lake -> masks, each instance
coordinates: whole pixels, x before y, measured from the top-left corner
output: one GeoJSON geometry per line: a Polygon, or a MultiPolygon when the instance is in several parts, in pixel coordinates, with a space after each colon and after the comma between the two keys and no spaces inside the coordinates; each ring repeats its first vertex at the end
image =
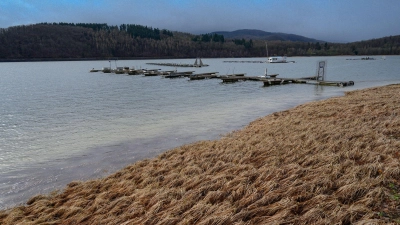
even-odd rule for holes
{"type": "Polygon", "coordinates": [[[225,59],[201,59],[209,67],[195,68],[178,68],[150,65],[145,63],[164,62],[194,64],[194,59],[91,61],[33,62],[0,63],[1,72],[0,79],[0,210],[26,202],[32,196],[40,193],[44,194],[61,189],[68,183],[75,180],[85,180],[103,177],[141,159],[150,158],[172,148],[197,141],[217,139],[231,131],[242,128],[255,119],[308,102],[342,95],[347,91],[391,84],[400,83],[400,56],[387,56],[385,60],[378,56],[371,56],[377,60],[345,60],[362,58],[359,56],[343,56],[339,57],[288,57],[293,63],[276,64],[262,63],[228,63],[223,61],[265,61],[265,58],[225,59]],[[317,62],[321,60],[327,60],[327,80],[342,81],[354,81],[355,85],[350,87],[320,86],[308,84],[290,84],[264,87],[261,81],[249,81],[224,84],[218,79],[190,81],[186,78],[167,79],[160,76],[154,77],[134,76],[88,72],[93,68],[124,66],[139,68],[186,71],[196,71],[194,73],[217,72],[221,75],[246,72],[246,76],[261,76],[268,67],[268,74],[279,73],[278,77],[297,78],[315,75],[317,62]]]}

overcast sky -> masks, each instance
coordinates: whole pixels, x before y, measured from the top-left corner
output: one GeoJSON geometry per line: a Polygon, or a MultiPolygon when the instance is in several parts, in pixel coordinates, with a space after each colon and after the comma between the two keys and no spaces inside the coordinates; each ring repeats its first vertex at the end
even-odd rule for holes
{"type": "Polygon", "coordinates": [[[240,29],[257,29],[270,32],[278,32],[295,34],[330,42],[349,42],[365,40],[393,35],[400,35],[400,0],[0,0],[0,29],[18,25],[25,25],[43,22],[104,23],[111,25],[130,24],[144,25],[149,27],[200,34],[216,31],[232,31],[240,29]]]}

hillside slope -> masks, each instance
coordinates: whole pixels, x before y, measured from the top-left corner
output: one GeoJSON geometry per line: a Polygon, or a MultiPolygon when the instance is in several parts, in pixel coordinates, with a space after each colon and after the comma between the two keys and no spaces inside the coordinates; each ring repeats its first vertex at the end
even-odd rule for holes
{"type": "Polygon", "coordinates": [[[211,32],[217,34],[224,35],[225,38],[232,39],[243,39],[241,38],[247,39],[260,40],[277,41],[275,40],[284,41],[290,41],[309,42],[314,43],[318,42],[325,43],[325,41],[318,40],[298,35],[293,34],[268,32],[260,30],[252,29],[239,29],[241,30],[231,31],[221,31],[211,32]]]}
{"type": "Polygon", "coordinates": [[[156,158],[138,162],[104,179],[82,182],[72,182],[62,192],[47,196],[36,196],[29,200],[26,205],[0,212],[0,224],[209,224],[371,224],[400,223],[400,84],[382,87],[350,92],[344,96],[302,105],[287,111],[277,112],[255,121],[243,129],[229,134],[219,140],[198,142],[167,151],[156,158]]]}
{"type": "Polygon", "coordinates": [[[0,61],[60,60],[103,59],[117,58],[121,59],[142,58],[187,58],[206,57],[210,58],[257,57],[266,57],[267,53],[264,42],[268,39],[268,48],[269,56],[277,55],[298,56],[366,55],[400,55],[400,36],[392,36],[371,40],[344,44],[315,42],[316,40],[296,35],[276,33],[270,33],[254,30],[243,30],[237,31],[237,36],[231,36],[233,33],[225,33],[226,38],[214,38],[217,34],[194,35],[180,32],[174,32],[137,25],[125,24],[119,26],[110,26],[106,24],[75,24],[71,23],[51,24],[44,23],[0,29],[0,61]],[[236,37],[237,40],[228,38],[236,37]],[[271,34],[267,37],[263,35],[271,34]]]}

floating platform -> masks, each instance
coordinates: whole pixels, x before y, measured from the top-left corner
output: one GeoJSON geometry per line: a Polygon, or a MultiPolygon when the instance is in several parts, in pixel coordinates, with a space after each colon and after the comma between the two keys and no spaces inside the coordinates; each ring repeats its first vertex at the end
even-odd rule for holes
{"type": "MultiPolygon", "coordinates": [[[[342,87],[354,85],[354,81],[325,81],[326,67],[326,61],[319,61],[317,64],[317,72],[315,76],[304,77],[300,78],[277,78],[278,74],[267,74],[267,69],[265,69],[265,74],[261,76],[245,76],[245,73],[218,75],[218,72],[208,72],[206,73],[192,74],[196,71],[191,71],[177,72],[176,70],[170,71],[162,71],[159,69],[145,69],[135,70],[134,68],[130,69],[127,67],[117,67],[116,69],[112,69],[109,67],[103,67],[102,70],[95,70],[94,68],[89,72],[95,72],[102,71],[105,73],[126,73],[130,75],[142,74],[145,76],[157,76],[161,75],[166,78],[174,78],[187,77],[191,80],[196,80],[211,79],[215,78],[220,79],[225,83],[230,83],[240,81],[260,81],[264,83],[264,86],[278,85],[292,83],[299,83],[319,85],[334,86],[342,87]]],[[[161,63],[148,63],[151,64],[166,65],[161,63]]],[[[257,62],[257,61],[241,61],[239,62],[257,62]]],[[[224,61],[227,62],[234,62],[232,61],[224,61]]],[[[258,61],[259,63],[264,61],[258,61]]],[[[197,58],[196,61],[197,64],[197,58]]]]}
{"type": "Polygon", "coordinates": [[[328,86],[338,86],[340,87],[351,86],[355,85],[353,81],[319,81],[307,79],[301,79],[303,78],[298,79],[288,78],[268,78],[266,79],[262,79],[260,80],[264,82],[264,86],[276,85],[292,83],[299,83],[310,84],[328,86]]]}
{"type": "Polygon", "coordinates": [[[279,85],[291,83],[296,83],[311,84],[329,86],[338,86],[340,87],[351,86],[355,85],[353,81],[322,81],[316,80],[318,79],[314,77],[294,78],[277,78],[278,74],[270,74],[272,75],[262,76],[229,76],[219,77],[222,81],[223,82],[227,83],[231,83],[239,81],[262,81],[264,84],[264,86],[279,85]]]}
{"type": "Polygon", "coordinates": [[[219,76],[218,77],[218,72],[207,72],[209,73],[205,73],[193,74],[189,76],[190,80],[196,80],[209,79],[218,78],[219,76]]]}
{"type": "Polygon", "coordinates": [[[146,76],[153,76],[168,75],[176,71],[162,71],[159,69],[152,69],[150,70],[143,70],[143,75],[146,76]]]}
{"type": "Polygon", "coordinates": [[[144,70],[143,73],[144,76],[159,76],[160,74],[158,70],[160,69],[155,69],[153,70],[144,70]]]}
{"type": "Polygon", "coordinates": [[[138,70],[134,69],[130,69],[128,72],[128,75],[138,75],[143,74],[143,70],[141,69],[136,69],[138,70]]]}
{"type": "Polygon", "coordinates": [[[247,74],[243,73],[239,73],[241,74],[230,74],[222,76],[218,76],[220,77],[218,78],[222,80],[222,82],[231,82],[244,81],[249,79],[249,77],[245,76],[247,74]]]}
{"type": "Polygon", "coordinates": [[[193,74],[194,72],[195,71],[191,71],[179,72],[174,71],[164,76],[166,78],[174,78],[187,77],[193,74]]]}
{"type": "Polygon", "coordinates": [[[225,63],[268,63],[268,61],[222,61],[225,63]]]}
{"type": "MultiPolygon", "coordinates": [[[[271,62],[265,61],[245,61],[241,60],[243,61],[222,61],[225,63],[269,63],[271,62]]],[[[295,61],[286,61],[284,62],[278,62],[281,63],[295,63],[295,61]]]]}
{"type": "Polygon", "coordinates": [[[276,76],[273,76],[269,78],[262,78],[261,80],[264,84],[264,86],[277,85],[292,83],[293,83],[295,79],[287,78],[276,78],[276,76]]]}
{"type": "Polygon", "coordinates": [[[337,86],[341,87],[350,86],[354,86],[354,81],[318,81],[314,83],[312,82],[307,82],[310,83],[319,85],[330,86],[337,86]]]}
{"type": "Polygon", "coordinates": [[[243,81],[248,80],[248,77],[242,76],[229,76],[227,77],[221,77],[219,78],[223,81],[221,82],[230,83],[239,81],[243,81]]]}
{"type": "Polygon", "coordinates": [[[233,75],[223,76],[219,78],[222,80],[222,81],[227,83],[228,82],[233,83],[231,82],[244,81],[248,80],[255,81],[259,81],[263,79],[272,78],[278,76],[278,74],[274,74],[261,76],[244,76],[244,74],[235,74],[233,75]]]}

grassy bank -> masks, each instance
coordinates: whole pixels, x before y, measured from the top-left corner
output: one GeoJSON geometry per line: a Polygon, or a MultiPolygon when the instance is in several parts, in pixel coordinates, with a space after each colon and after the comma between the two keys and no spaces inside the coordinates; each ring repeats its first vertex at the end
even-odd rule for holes
{"type": "Polygon", "coordinates": [[[367,224],[400,223],[400,84],[349,92],[344,96],[302,105],[286,111],[274,113],[251,123],[243,129],[229,134],[219,140],[198,142],[171,150],[153,159],[144,160],[131,165],[106,178],[84,182],[72,182],[61,192],[46,196],[35,196],[24,205],[0,212],[0,224],[187,224],[331,224],[367,224]]]}

